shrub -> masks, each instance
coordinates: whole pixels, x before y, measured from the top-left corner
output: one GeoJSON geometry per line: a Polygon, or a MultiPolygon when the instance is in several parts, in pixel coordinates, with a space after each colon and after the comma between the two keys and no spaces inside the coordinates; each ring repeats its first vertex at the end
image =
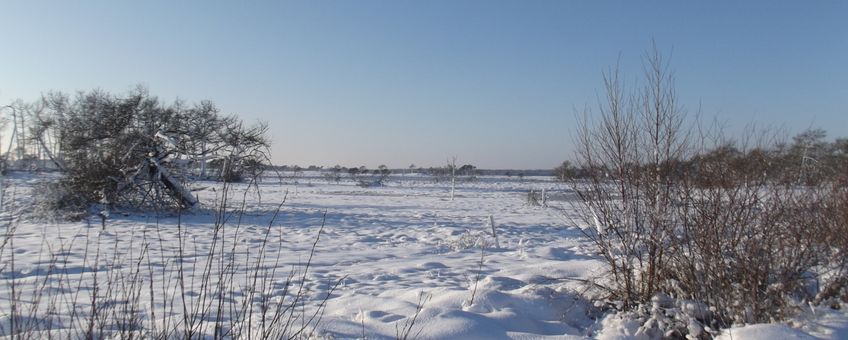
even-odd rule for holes
{"type": "Polygon", "coordinates": [[[633,95],[625,95],[617,71],[605,75],[606,96],[598,121],[582,120],[578,137],[579,168],[588,169],[588,179],[571,182],[581,201],[577,207],[582,213],[584,232],[592,241],[607,265],[606,300],[620,310],[638,312],[648,316],[646,328],[659,328],[660,334],[683,335],[702,326],[718,329],[737,323],[769,322],[789,317],[802,302],[824,301],[846,296],[846,232],[848,227],[846,189],[843,179],[811,162],[804,163],[801,176],[789,176],[780,168],[794,155],[809,157],[800,153],[785,152],[778,143],[763,140],[755,147],[725,140],[720,130],[695,138],[684,125],[684,111],[676,103],[673,80],[657,50],[646,58],[644,86],[633,95]],[[656,313],[679,307],[682,300],[704,307],[702,312],[666,322],[654,322],[670,315],[656,313]],[[672,300],[661,307],[650,307],[666,297],[672,300]]]}

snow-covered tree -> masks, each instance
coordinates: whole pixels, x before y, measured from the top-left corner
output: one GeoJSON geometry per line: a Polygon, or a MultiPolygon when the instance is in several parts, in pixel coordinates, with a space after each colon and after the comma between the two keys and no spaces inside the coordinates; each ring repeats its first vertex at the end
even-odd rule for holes
{"type": "Polygon", "coordinates": [[[257,175],[268,161],[267,124],[246,126],[236,116],[221,116],[212,101],[203,101],[189,108],[180,100],[170,104],[163,103],[141,86],[125,95],[120,96],[101,91],[79,92],[73,97],[55,91],[44,95],[41,100],[29,106],[29,135],[36,151],[66,173],[64,182],[69,191],[85,202],[99,202],[111,205],[126,205],[138,208],[160,208],[165,206],[190,207],[197,203],[186,185],[186,181],[196,176],[207,177],[209,164],[218,164],[216,177],[222,180],[232,181],[257,175]]]}

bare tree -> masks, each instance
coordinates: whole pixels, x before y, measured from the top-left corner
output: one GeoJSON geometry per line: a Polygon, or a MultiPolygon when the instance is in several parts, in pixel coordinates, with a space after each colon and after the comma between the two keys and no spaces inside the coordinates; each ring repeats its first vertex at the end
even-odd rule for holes
{"type": "Polygon", "coordinates": [[[247,127],[240,121],[233,120],[227,122],[220,132],[223,145],[219,151],[221,162],[220,177],[226,181],[240,181],[247,174],[254,176],[261,172],[263,164],[270,163],[268,152],[270,142],[266,136],[269,127],[265,122],[254,126],[247,127]]]}
{"type": "Polygon", "coordinates": [[[566,160],[561,163],[562,164],[553,169],[553,177],[558,180],[562,182],[566,182],[568,180],[574,179],[578,174],[578,170],[571,162],[566,160]]]}
{"type": "Polygon", "coordinates": [[[604,74],[605,98],[599,102],[600,117],[597,123],[588,119],[588,112],[580,123],[577,139],[579,166],[590,170],[588,185],[577,185],[575,189],[583,201],[587,222],[594,226],[595,230],[586,234],[594,241],[609,264],[615,282],[621,283],[620,296],[628,307],[651,298],[657,290],[658,278],[667,258],[665,252],[672,228],[667,218],[675,187],[675,166],[687,146],[683,127],[684,111],[678,106],[673,86],[673,77],[660,53],[654,48],[644,59],[644,86],[631,96],[627,95],[617,67],[604,74]]]}
{"type": "Polygon", "coordinates": [[[232,117],[220,117],[218,108],[210,101],[202,101],[189,109],[181,111],[181,133],[184,138],[179,138],[188,157],[199,163],[200,169],[198,175],[202,178],[207,177],[207,169],[209,161],[216,159],[216,155],[224,146],[221,139],[220,131],[226,127],[229,121],[236,120],[232,117]]]}
{"type": "MultiPolygon", "coordinates": [[[[11,148],[13,143],[10,139],[9,143],[8,150],[0,155],[0,174],[4,174],[6,170],[7,166],[7,162],[11,148]]],[[[4,115],[0,115],[0,131],[5,132],[9,121],[8,117],[4,115]]],[[[0,114],[5,110],[16,110],[9,105],[0,107],[0,114]]],[[[2,150],[2,142],[3,140],[2,135],[0,135],[0,150],[2,150]]]]}
{"type": "Polygon", "coordinates": [[[383,185],[385,181],[391,173],[391,170],[385,165],[381,164],[374,171],[378,177],[377,181],[381,187],[383,185]]]}
{"type": "Polygon", "coordinates": [[[450,174],[451,185],[450,192],[450,200],[452,201],[454,200],[456,183],[456,162],[457,158],[458,157],[454,156],[448,160],[446,167],[450,174]]]}

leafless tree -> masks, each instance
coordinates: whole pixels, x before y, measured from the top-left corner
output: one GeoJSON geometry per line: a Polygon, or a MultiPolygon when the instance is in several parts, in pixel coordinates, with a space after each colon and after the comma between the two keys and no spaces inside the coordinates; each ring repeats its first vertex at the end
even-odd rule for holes
{"type": "Polygon", "coordinates": [[[456,178],[456,169],[457,171],[456,163],[457,157],[455,156],[448,160],[446,167],[450,174],[451,185],[450,192],[450,200],[453,201],[455,196],[456,178]]]}

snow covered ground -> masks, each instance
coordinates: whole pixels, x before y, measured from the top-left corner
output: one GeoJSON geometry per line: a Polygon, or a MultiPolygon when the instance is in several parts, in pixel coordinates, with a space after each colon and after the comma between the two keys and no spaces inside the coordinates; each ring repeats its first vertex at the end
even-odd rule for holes
{"type": "MultiPolygon", "coordinates": [[[[27,212],[27,198],[40,194],[32,188],[43,176],[16,174],[5,180],[7,211],[3,219],[15,232],[2,251],[3,268],[0,276],[0,324],[6,336],[14,323],[42,331],[28,333],[43,336],[47,327],[59,337],[78,335],[62,329],[85,328],[84,318],[94,297],[106,296],[111,307],[137,299],[139,320],[132,321],[165,329],[185,321],[179,311],[203,305],[203,296],[217,291],[203,286],[203,269],[209,264],[212,281],[222,273],[232,273],[227,285],[233,293],[222,302],[293,299],[292,287],[304,287],[299,313],[308,316],[325,303],[317,328],[309,327],[304,334],[315,337],[380,339],[385,338],[453,339],[626,338],[633,336],[633,321],[605,315],[583,297],[583,280],[595,277],[603,266],[569,215],[568,188],[544,177],[483,177],[475,182],[460,182],[451,201],[449,183],[433,183],[429,178],[416,175],[393,176],[383,187],[359,188],[349,181],[329,184],[314,173],[296,179],[267,177],[259,185],[260,195],[240,184],[231,188],[226,223],[216,223],[215,203],[224,192],[221,184],[211,182],[195,184],[204,207],[182,216],[111,212],[105,222],[95,216],[80,222],[23,221],[12,218],[27,212]],[[528,204],[527,194],[530,190],[547,192],[552,198],[549,208],[528,204]],[[126,293],[108,293],[108,283],[128,282],[134,273],[142,279],[126,293]],[[12,320],[12,295],[25,302],[15,306],[20,317],[12,320]],[[40,312],[27,314],[25,306],[40,305],[40,312]],[[311,260],[309,251],[322,229],[311,260]],[[253,273],[261,273],[256,286],[253,273]],[[275,219],[275,211],[285,199],[275,219]],[[260,253],[265,257],[255,265],[260,253]]],[[[848,338],[848,318],[843,312],[823,311],[787,324],[758,325],[734,328],[726,338],[848,338]]],[[[231,324],[231,329],[260,329],[255,319],[247,323],[231,324]]],[[[199,326],[200,334],[215,335],[214,325],[199,326]]],[[[197,322],[211,324],[216,318],[208,314],[197,322]]],[[[105,327],[104,334],[116,333],[122,329],[105,327]]]]}

